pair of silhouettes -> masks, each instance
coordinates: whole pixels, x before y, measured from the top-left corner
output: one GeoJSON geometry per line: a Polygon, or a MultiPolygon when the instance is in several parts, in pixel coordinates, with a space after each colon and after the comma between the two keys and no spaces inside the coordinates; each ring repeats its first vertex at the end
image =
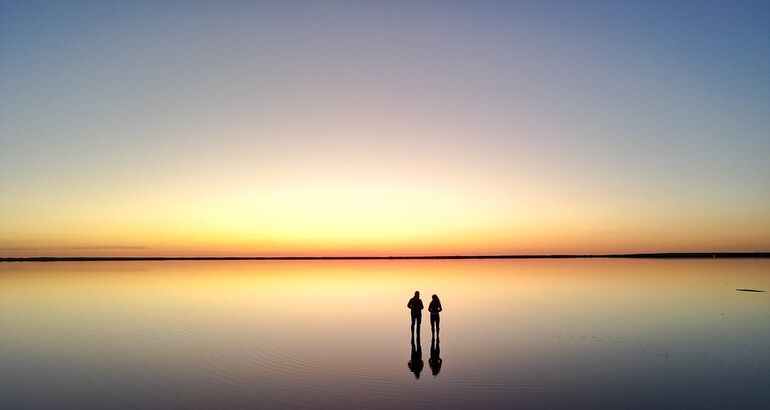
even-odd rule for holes
{"type": "MultiPolygon", "coordinates": [[[[420,340],[420,329],[423,305],[422,301],[419,297],[419,291],[416,291],[414,297],[406,304],[411,313],[411,355],[408,364],[409,369],[414,375],[418,380],[424,365],[420,340]],[[416,342],[415,341],[415,324],[417,325],[416,342]]],[[[431,329],[432,338],[429,365],[434,376],[437,376],[440,371],[443,361],[440,356],[440,347],[439,330],[440,318],[439,314],[442,310],[441,303],[437,295],[434,294],[428,309],[430,313],[431,329]]]]}
{"type": "MultiPolygon", "coordinates": [[[[415,290],[414,297],[410,299],[407,305],[411,313],[411,331],[413,335],[415,331],[415,323],[417,326],[417,335],[419,339],[419,332],[421,323],[422,313],[424,306],[422,301],[420,298],[420,292],[415,290]]],[[[440,318],[439,314],[442,310],[442,305],[437,295],[433,293],[431,302],[429,305],[428,309],[430,313],[431,333],[438,335],[439,332],[440,318]]]]}

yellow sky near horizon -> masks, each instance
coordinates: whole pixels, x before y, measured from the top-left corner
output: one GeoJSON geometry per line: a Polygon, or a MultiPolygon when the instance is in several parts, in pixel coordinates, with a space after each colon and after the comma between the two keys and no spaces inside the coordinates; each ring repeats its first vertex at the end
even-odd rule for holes
{"type": "Polygon", "coordinates": [[[51,198],[60,206],[50,207],[46,204],[18,211],[17,216],[27,213],[29,217],[3,223],[3,237],[14,245],[2,248],[2,256],[210,256],[385,255],[537,253],[583,253],[713,251],[765,251],[770,248],[770,225],[758,211],[754,224],[746,223],[745,215],[724,215],[719,219],[669,208],[666,214],[663,202],[659,214],[649,209],[650,201],[643,207],[619,211],[617,204],[593,204],[585,199],[548,198],[537,192],[527,195],[523,192],[485,192],[481,190],[442,189],[428,185],[351,183],[309,181],[261,190],[231,189],[213,193],[209,190],[142,192],[113,192],[100,196],[51,198]],[[24,234],[9,235],[15,230],[24,234]]]}

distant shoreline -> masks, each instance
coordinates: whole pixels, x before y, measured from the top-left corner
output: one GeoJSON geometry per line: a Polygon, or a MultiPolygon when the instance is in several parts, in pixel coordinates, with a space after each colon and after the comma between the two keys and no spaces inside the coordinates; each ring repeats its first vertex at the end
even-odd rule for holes
{"type": "Polygon", "coordinates": [[[4,257],[0,258],[0,262],[49,262],[124,261],[240,261],[319,260],[441,260],[464,259],[567,259],[590,258],[625,258],[658,259],[735,258],[770,258],[770,252],[698,252],[696,253],[639,253],[617,254],[547,254],[525,255],[508,254],[492,255],[428,255],[406,256],[244,256],[222,257],[4,257]]]}

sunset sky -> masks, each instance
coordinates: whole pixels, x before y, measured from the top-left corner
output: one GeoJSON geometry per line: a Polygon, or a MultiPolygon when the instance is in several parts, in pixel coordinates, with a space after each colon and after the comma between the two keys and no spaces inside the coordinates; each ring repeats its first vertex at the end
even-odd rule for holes
{"type": "Polygon", "coordinates": [[[0,256],[373,255],[710,251],[770,251],[770,2],[717,1],[634,2],[332,1],[302,2],[200,1],[42,2],[0,1],[0,256]]]}

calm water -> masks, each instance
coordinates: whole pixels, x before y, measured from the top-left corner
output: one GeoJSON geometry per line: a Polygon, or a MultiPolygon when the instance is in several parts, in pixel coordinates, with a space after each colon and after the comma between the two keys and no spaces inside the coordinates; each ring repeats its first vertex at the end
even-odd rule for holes
{"type": "Polygon", "coordinates": [[[237,408],[490,408],[494,407],[767,408],[770,403],[770,293],[740,293],[736,288],[770,289],[770,260],[491,260],[487,261],[119,262],[0,264],[0,408],[237,408]],[[408,365],[413,358],[406,302],[418,288],[427,307],[431,293],[439,293],[443,306],[439,349],[432,349],[428,315],[424,314],[418,354],[424,363],[418,379],[408,365]]]}

